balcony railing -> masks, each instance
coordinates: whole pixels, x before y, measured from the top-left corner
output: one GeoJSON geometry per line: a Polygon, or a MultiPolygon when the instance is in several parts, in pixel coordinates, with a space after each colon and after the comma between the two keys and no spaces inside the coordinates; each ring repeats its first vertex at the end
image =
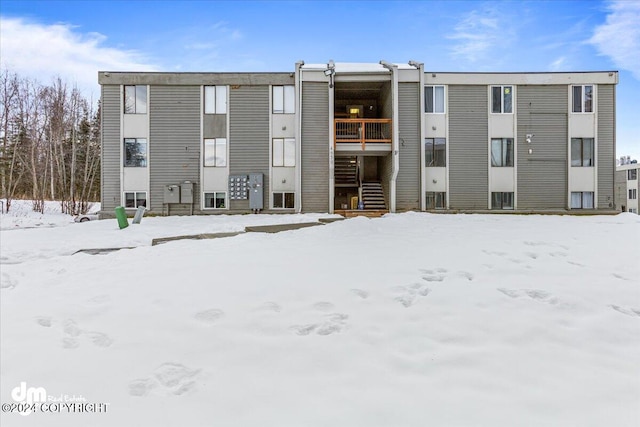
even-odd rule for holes
{"type": "Polygon", "coordinates": [[[363,151],[367,143],[392,143],[392,119],[335,119],[334,134],[334,140],[336,145],[342,143],[360,143],[363,151]]]}

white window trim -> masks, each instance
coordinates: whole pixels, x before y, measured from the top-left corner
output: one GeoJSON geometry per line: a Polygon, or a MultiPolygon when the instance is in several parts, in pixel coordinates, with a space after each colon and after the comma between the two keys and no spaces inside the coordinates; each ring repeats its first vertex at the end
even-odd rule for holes
{"type": "Polygon", "coordinates": [[[489,114],[498,115],[511,115],[515,114],[516,106],[516,86],[507,84],[505,85],[489,85],[489,114]],[[501,112],[497,113],[492,111],[493,109],[493,87],[501,87],[501,112]],[[505,86],[511,88],[511,112],[507,113],[504,112],[504,90],[505,86]]]}
{"type": "Polygon", "coordinates": [[[296,193],[295,191],[275,191],[271,192],[271,208],[275,210],[290,210],[295,209],[296,193]],[[283,201],[283,205],[284,205],[285,199],[285,194],[288,194],[286,193],[290,193],[294,195],[294,207],[290,208],[284,207],[275,207],[274,204],[275,199],[274,195],[277,194],[282,194],[283,201]]]}
{"type": "Polygon", "coordinates": [[[148,114],[149,108],[149,89],[148,85],[127,85],[123,85],[122,101],[123,103],[123,115],[143,115],[148,114]],[[134,87],[134,94],[135,92],[134,101],[134,112],[126,112],[126,99],[127,87],[134,87]],[[145,111],[144,113],[136,111],[138,110],[137,106],[138,102],[137,89],[138,86],[142,87],[143,86],[146,88],[145,95],[145,111]]]}
{"type": "Polygon", "coordinates": [[[271,85],[271,114],[295,114],[295,85],[271,85]],[[275,103],[276,97],[274,92],[275,88],[282,88],[282,111],[276,111],[274,107],[275,107],[275,103]],[[287,95],[288,91],[291,98],[287,103],[287,95]]]}
{"type": "Polygon", "coordinates": [[[135,198],[135,194],[138,193],[144,193],[146,202],[145,210],[149,210],[150,202],[149,203],[148,192],[145,190],[126,190],[122,192],[122,196],[121,205],[122,206],[126,209],[130,210],[138,208],[137,203],[137,199],[135,198]],[[126,207],[126,194],[128,193],[133,193],[134,195],[134,199],[136,206],[134,207],[126,207]]]}
{"type": "Polygon", "coordinates": [[[203,155],[203,159],[202,163],[204,168],[227,168],[228,162],[228,155],[229,151],[228,139],[220,137],[218,138],[204,138],[202,147],[203,155]],[[214,162],[216,158],[215,154],[218,148],[218,140],[225,140],[225,152],[224,165],[206,165],[206,149],[205,149],[208,140],[212,140],[214,149],[214,162]]]}
{"type": "Polygon", "coordinates": [[[148,168],[149,152],[149,142],[148,138],[138,137],[126,137],[121,141],[123,141],[122,146],[122,168],[148,168]],[[145,166],[130,166],[126,165],[126,154],[127,156],[126,148],[127,140],[135,140],[137,145],[138,140],[145,140],[145,166]]]}
{"type": "Polygon", "coordinates": [[[225,210],[229,210],[229,199],[227,190],[223,190],[225,191],[203,191],[202,194],[202,210],[207,210],[207,211],[211,210],[220,211],[225,210]],[[210,207],[206,207],[206,203],[205,194],[211,194],[209,193],[214,193],[214,202],[215,200],[215,194],[221,193],[224,193],[225,197],[225,207],[223,208],[210,207]]]}
{"type": "Polygon", "coordinates": [[[228,110],[228,98],[229,94],[228,87],[224,85],[203,85],[203,110],[204,114],[227,114],[228,110]],[[207,88],[213,88],[213,112],[207,112],[207,88]],[[224,111],[218,111],[218,91],[219,87],[220,89],[224,88],[224,111]]]}
{"type": "Polygon", "coordinates": [[[295,162],[296,158],[295,154],[296,148],[296,142],[295,138],[281,137],[283,138],[272,138],[271,156],[272,158],[272,167],[280,168],[281,167],[296,167],[295,162]],[[287,139],[289,142],[293,141],[293,156],[289,156],[289,159],[293,158],[293,164],[287,164],[287,160],[288,158],[286,154],[288,152],[287,147],[287,139]],[[275,155],[276,151],[275,149],[275,145],[277,141],[281,141],[282,147],[281,151],[282,155],[281,159],[278,159],[280,164],[276,164],[276,160],[275,155]]]}
{"type": "MultiPolygon", "coordinates": [[[[428,112],[424,111],[425,115],[426,114],[441,114],[443,115],[447,113],[447,85],[424,85],[425,95],[425,100],[426,102],[426,87],[430,87],[434,88],[433,93],[432,99],[432,103],[435,111],[436,101],[435,103],[436,97],[435,87],[443,87],[443,112],[438,112],[434,111],[432,112],[428,112]]],[[[427,106],[425,101],[424,110],[426,110],[427,106]]]]}
{"type": "Polygon", "coordinates": [[[581,85],[569,85],[569,114],[596,114],[596,99],[597,93],[596,95],[596,90],[597,84],[585,84],[581,85]],[[581,106],[581,111],[577,112],[573,111],[573,87],[581,87],[581,95],[582,99],[581,106]],[[585,86],[592,86],[592,111],[588,112],[584,112],[585,100],[585,86]]]}

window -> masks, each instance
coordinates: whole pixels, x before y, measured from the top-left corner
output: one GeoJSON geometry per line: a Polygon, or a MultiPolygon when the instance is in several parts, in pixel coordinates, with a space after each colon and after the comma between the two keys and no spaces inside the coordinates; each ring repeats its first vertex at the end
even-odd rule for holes
{"type": "Polygon", "coordinates": [[[278,192],[279,193],[273,193],[273,208],[293,209],[295,202],[295,194],[291,192],[286,192],[282,193],[278,192]]]}
{"type": "Polygon", "coordinates": [[[594,209],[594,192],[571,192],[571,209],[594,209]]]}
{"type": "Polygon", "coordinates": [[[204,86],[204,110],[205,114],[226,114],[227,110],[227,86],[204,86]]]}
{"type": "Polygon", "coordinates": [[[446,208],[446,192],[426,192],[426,209],[442,209],[446,208]]]}
{"type": "Polygon", "coordinates": [[[295,138],[274,138],[272,142],[273,142],[272,153],[272,165],[275,167],[283,167],[281,166],[290,167],[295,166],[295,138]]]}
{"type": "Polygon", "coordinates": [[[637,209],[633,208],[630,208],[629,211],[629,213],[637,213],[637,209]]]}
{"type": "Polygon", "coordinates": [[[514,167],[514,155],[513,138],[495,138],[491,140],[491,166],[496,167],[514,167]]]}
{"type": "Polygon", "coordinates": [[[628,199],[637,199],[637,189],[629,189],[628,192],[628,199]]]}
{"type": "Polygon", "coordinates": [[[272,106],[273,104],[272,112],[275,114],[293,114],[295,111],[295,105],[294,86],[290,85],[285,86],[272,86],[272,106]]]}
{"type": "Polygon", "coordinates": [[[208,138],[204,140],[204,166],[209,167],[226,167],[227,163],[226,159],[227,157],[227,138],[208,138]]]}
{"type": "Polygon", "coordinates": [[[571,138],[571,167],[589,167],[594,166],[594,138],[571,138]]]}
{"type": "Polygon", "coordinates": [[[124,192],[125,200],[125,208],[137,208],[141,206],[147,207],[147,192],[124,192]]]}
{"type": "Polygon", "coordinates": [[[425,86],[425,113],[445,113],[445,86],[425,86]]]}
{"type": "Polygon", "coordinates": [[[128,85],[124,87],[124,114],[147,114],[147,85],[128,85]]]}
{"type": "Polygon", "coordinates": [[[514,207],[513,200],[514,192],[491,192],[491,209],[513,209],[514,207]]]}
{"type": "Polygon", "coordinates": [[[583,86],[572,86],[572,112],[577,113],[589,113],[593,112],[593,86],[589,85],[583,86]]]}
{"type": "Polygon", "coordinates": [[[147,167],[147,140],[144,138],[124,138],[124,167],[147,167]]]}
{"type": "Polygon", "coordinates": [[[629,169],[627,172],[627,179],[630,180],[637,180],[637,169],[629,169]]]}
{"type": "Polygon", "coordinates": [[[425,138],[425,165],[428,167],[446,167],[446,138],[425,138]]]}
{"type": "Polygon", "coordinates": [[[512,93],[513,89],[512,86],[491,86],[492,100],[492,113],[512,113],[512,109],[513,101],[512,93]]]}
{"type": "Polygon", "coordinates": [[[226,192],[210,192],[208,193],[204,193],[204,209],[226,209],[226,192]]]}

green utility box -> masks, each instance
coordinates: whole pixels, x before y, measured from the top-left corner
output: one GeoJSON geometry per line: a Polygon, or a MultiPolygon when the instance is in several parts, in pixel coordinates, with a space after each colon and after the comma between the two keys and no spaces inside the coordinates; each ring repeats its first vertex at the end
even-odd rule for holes
{"type": "Polygon", "coordinates": [[[119,206],[115,208],[115,213],[118,224],[120,229],[123,229],[129,226],[129,225],[126,214],[125,208],[121,206],[119,206]]]}

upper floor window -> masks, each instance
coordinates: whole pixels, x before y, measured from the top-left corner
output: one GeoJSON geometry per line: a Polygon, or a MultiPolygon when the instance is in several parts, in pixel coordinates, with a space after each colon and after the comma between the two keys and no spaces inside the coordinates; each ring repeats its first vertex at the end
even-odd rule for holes
{"type": "Polygon", "coordinates": [[[272,165],[275,167],[290,167],[295,166],[295,138],[273,138],[272,157],[273,160],[272,165]]]}
{"type": "Polygon", "coordinates": [[[577,113],[589,113],[593,112],[593,87],[594,86],[590,85],[578,86],[572,86],[572,112],[577,113]]]}
{"type": "Polygon", "coordinates": [[[272,86],[272,110],[273,114],[293,114],[295,111],[295,93],[293,85],[287,85],[283,86],[272,86]]]}
{"type": "Polygon", "coordinates": [[[589,167],[594,166],[594,138],[571,138],[571,167],[589,167]]]}
{"type": "Polygon", "coordinates": [[[445,86],[425,86],[425,113],[445,113],[445,86]]]}
{"type": "Polygon", "coordinates": [[[124,167],[147,167],[147,140],[144,138],[124,138],[124,167]]]}
{"type": "Polygon", "coordinates": [[[627,179],[630,180],[637,180],[637,169],[629,169],[627,172],[627,179]]]}
{"type": "Polygon", "coordinates": [[[147,114],[147,85],[124,85],[124,114],[147,114]]]}
{"type": "Polygon", "coordinates": [[[493,138],[491,141],[491,165],[495,167],[514,167],[514,146],[512,138],[493,138]]]}
{"type": "Polygon", "coordinates": [[[513,112],[513,86],[492,86],[491,89],[492,106],[491,113],[502,113],[509,114],[513,112]]]}
{"type": "Polygon", "coordinates": [[[428,167],[446,167],[446,138],[425,138],[425,165],[428,167]]]}
{"type": "Polygon", "coordinates": [[[204,140],[204,166],[209,167],[226,167],[227,163],[227,138],[208,138],[204,140]]]}
{"type": "Polygon", "coordinates": [[[637,189],[629,189],[628,192],[628,199],[637,199],[637,189]]]}
{"type": "Polygon", "coordinates": [[[227,86],[204,86],[204,109],[205,114],[226,114],[227,110],[227,86]]]}

